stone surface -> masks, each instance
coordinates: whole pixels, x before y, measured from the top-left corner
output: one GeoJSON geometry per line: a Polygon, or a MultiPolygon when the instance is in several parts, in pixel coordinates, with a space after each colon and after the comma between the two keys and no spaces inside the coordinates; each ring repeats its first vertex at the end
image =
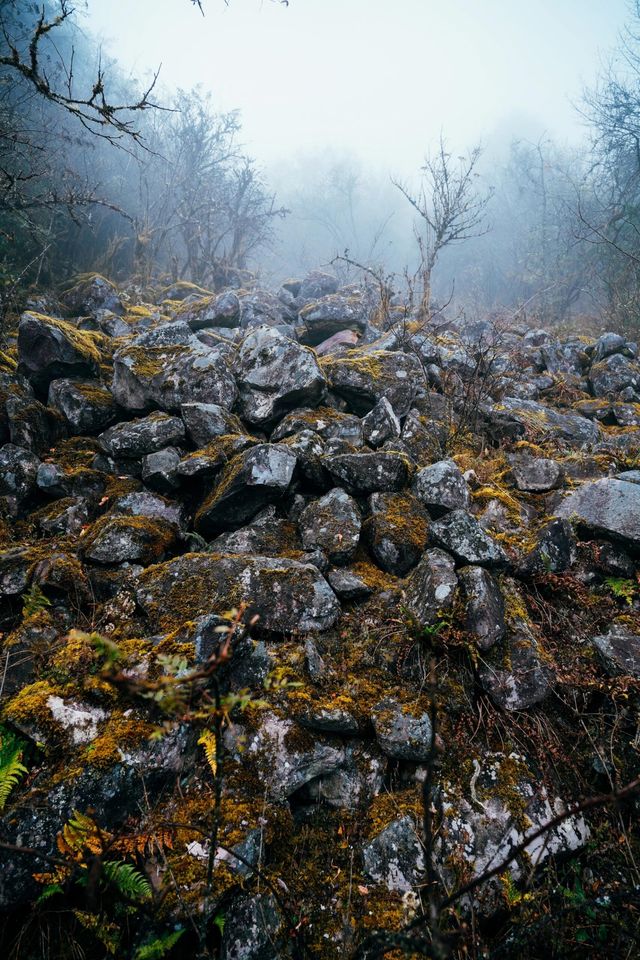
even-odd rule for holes
{"type": "Polygon", "coordinates": [[[591,483],[584,484],[562,502],[556,512],[559,517],[577,521],[593,533],[612,537],[632,547],[640,547],[640,488],[638,484],[612,478],[605,478],[591,483]]]}
{"type": "Polygon", "coordinates": [[[78,380],[60,379],[50,382],[48,396],[48,405],[61,413],[66,422],[69,433],[77,435],[98,433],[110,426],[117,418],[117,409],[111,392],[97,380],[78,380]]]}
{"type": "Polygon", "coordinates": [[[353,499],[342,489],[336,488],[307,507],[303,512],[299,521],[300,534],[303,546],[307,550],[321,549],[327,556],[330,562],[336,564],[346,564],[354,555],[360,539],[361,519],[359,508],[353,499]]]}
{"type": "Polygon", "coordinates": [[[273,423],[293,408],[321,402],[327,383],[312,352],[289,339],[270,327],[258,327],[246,337],[236,359],[234,368],[236,373],[239,392],[239,406],[242,417],[251,424],[261,425],[273,423]]]}
{"type": "Polygon", "coordinates": [[[501,568],[507,565],[507,557],[502,548],[490,535],[485,532],[475,518],[464,510],[455,510],[429,526],[429,540],[451,553],[460,564],[488,566],[492,568],[501,568]]]}
{"type": "Polygon", "coordinates": [[[456,595],[458,581],[453,558],[446,552],[437,548],[428,550],[407,579],[406,592],[406,601],[407,609],[420,626],[425,627],[433,624],[440,619],[442,614],[452,606],[456,595]]]}
{"type": "Polygon", "coordinates": [[[374,706],[372,712],[372,720],[377,741],[383,752],[391,758],[419,763],[428,760],[432,747],[432,725],[428,713],[415,713],[411,705],[404,706],[391,698],[387,698],[374,706]]]}
{"type": "Polygon", "coordinates": [[[383,397],[367,415],[362,419],[362,426],[364,438],[367,444],[372,447],[377,448],[387,441],[401,437],[401,427],[400,420],[396,415],[391,404],[387,398],[383,397]]]}
{"type": "Polygon", "coordinates": [[[224,612],[244,602],[250,605],[248,609],[258,615],[260,628],[275,633],[303,632],[328,629],[334,624],[340,614],[340,606],[333,592],[315,566],[283,558],[192,553],[150,568],[140,575],[136,592],[138,602],[148,617],[153,629],[172,629],[183,620],[183,611],[188,609],[191,618],[215,612],[224,612]]]}
{"type": "Polygon", "coordinates": [[[426,512],[418,500],[410,493],[373,493],[368,501],[368,514],[363,527],[364,536],[371,555],[380,569],[403,578],[416,564],[425,550],[427,541],[428,519],[426,512]]]}
{"type": "Polygon", "coordinates": [[[505,636],[505,617],[504,600],[498,582],[485,568],[474,566],[467,566],[458,571],[459,582],[465,603],[465,628],[481,650],[486,651],[505,636]]]}
{"type": "Polygon", "coordinates": [[[99,373],[100,353],[90,334],[81,333],[71,324],[34,313],[25,312],[21,317],[18,332],[18,347],[19,369],[36,388],[45,393],[53,379],[69,377],[94,377],[99,373]]]}
{"type": "Polygon", "coordinates": [[[468,509],[471,499],[469,490],[460,470],[453,460],[443,460],[424,468],[417,473],[414,480],[414,489],[418,498],[433,517],[439,517],[451,510],[464,510],[468,509]]]}
{"type": "Polygon", "coordinates": [[[390,891],[403,894],[418,888],[423,880],[425,867],[424,858],[418,827],[412,817],[404,816],[393,821],[372,840],[363,847],[362,856],[365,875],[370,882],[383,885],[390,891]]]}
{"type": "Polygon", "coordinates": [[[326,358],[323,364],[332,389],[347,402],[354,413],[364,417],[384,397],[388,399],[398,417],[404,416],[411,407],[418,386],[423,379],[419,362],[416,357],[401,352],[381,351],[367,353],[363,351],[351,351],[347,356],[338,358],[326,358]]]}
{"type": "Polygon", "coordinates": [[[365,495],[380,491],[394,491],[402,489],[407,483],[409,472],[407,460],[402,454],[381,451],[374,453],[348,453],[333,455],[326,454],[322,461],[335,483],[343,486],[354,495],[365,495]]]}
{"type": "Polygon", "coordinates": [[[196,530],[206,536],[212,536],[224,530],[236,529],[252,518],[261,508],[280,499],[290,486],[297,460],[295,454],[284,445],[261,444],[235,456],[223,471],[212,493],[200,506],[195,517],[196,530]]]}
{"type": "Polygon", "coordinates": [[[593,638],[592,642],[608,673],[614,676],[620,675],[631,676],[640,679],[640,637],[627,627],[614,624],[609,629],[607,633],[593,638]]]}
{"type": "Polygon", "coordinates": [[[181,419],[163,414],[153,414],[147,417],[127,422],[118,423],[99,436],[99,444],[105,452],[115,458],[126,458],[137,459],[184,440],[184,425],[181,419]]]}
{"type": "Polygon", "coordinates": [[[563,471],[561,466],[557,461],[545,458],[535,457],[525,454],[510,456],[509,461],[517,489],[522,491],[536,493],[549,491],[560,486],[563,479],[563,471]]]}

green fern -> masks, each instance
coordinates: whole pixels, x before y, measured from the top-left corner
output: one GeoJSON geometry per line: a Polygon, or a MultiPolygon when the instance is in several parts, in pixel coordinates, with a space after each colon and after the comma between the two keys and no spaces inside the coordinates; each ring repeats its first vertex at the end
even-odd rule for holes
{"type": "Polygon", "coordinates": [[[172,949],[184,932],[183,930],[178,930],[161,937],[139,948],[134,955],[134,960],[161,960],[172,949]]]}
{"type": "Polygon", "coordinates": [[[624,599],[628,605],[632,605],[638,589],[638,584],[633,580],[613,577],[609,577],[604,579],[604,584],[611,594],[620,599],[624,599]]]}
{"type": "Polygon", "coordinates": [[[12,791],[18,784],[20,780],[28,771],[22,762],[23,747],[21,741],[17,737],[4,727],[0,727],[0,812],[3,810],[12,791]]]}
{"type": "Polygon", "coordinates": [[[123,897],[132,900],[140,900],[148,899],[152,893],[151,887],[145,876],[131,865],[120,861],[105,861],[103,865],[104,875],[108,882],[112,884],[123,897]]]}
{"type": "Polygon", "coordinates": [[[39,904],[46,901],[52,897],[64,893],[64,888],[58,883],[52,883],[47,885],[37,899],[35,903],[39,904]]]}
{"type": "Polygon", "coordinates": [[[46,596],[38,584],[34,583],[23,595],[23,606],[22,613],[24,620],[32,616],[51,606],[51,602],[46,596]]]}

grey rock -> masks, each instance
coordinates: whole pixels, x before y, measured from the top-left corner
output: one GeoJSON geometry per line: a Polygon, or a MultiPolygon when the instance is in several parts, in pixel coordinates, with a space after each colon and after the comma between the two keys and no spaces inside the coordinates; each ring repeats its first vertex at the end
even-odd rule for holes
{"type": "Polygon", "coordinates": [[[203,447],[212,440],[222,435],[236,433],[240,434],[244,432],[242,425],[238,418],[220,405],[211,403],[187,403],[181,405],[180,414],[184,422],[187,434],[197,448],[203,447]]]}
{"type": "Polygon", "coordinates": [[[60,379],[50,382],[48,396],[48,405],[61,413],[65,420],[69,433],[73,435],[93,434],[103,431],[117,419],[117,409],[111,392],[97,380],[81,380],[60,379]]]}
{"type": "Polygon", "coordinates": [[[526,454],[518,454],[508,457],[508,459],[517,489],[526,492],[546,492],[559,487],[562,483],[564,474],[561,465],[555,460],[531,456],[526,454]]]}
{"type": "Polygon", "coordinates": [[[237,389],[228,361],[229,347],[223,344],[209,348],[193,337],[187,344],[144,346],[136,342],[121,349],[114,356],[114,372],[112,390],[115,399],[126,411],[139,412],[156,407],[177,414],[184,403],[197,402],[214,403],[229,409],[234,405],[237,395],[237,389]]]}
{"type": "Polygon", "coordinates": [[[396,415],[391,404],[387,398],[383,397],[363,419],[362,424],[363,435],[366,442],[370,447],[379,448],[385,441],[399,438],[401,433],[401,426],[400,421],[396,415]]]}
{"type": "Polygon", "coordinates": [[[177,468],[181,460],[181,453],[174,447],[167,447],[159,451],[146,455],[142,462],[142,479],[145,484],[160,493],[169,494],[179,486],[179,478],[177,472],[177,468]]]}
{"type": "Polygon", "coordinates": [[[593,637],[592,642],[602,661],[608,673],[613,676],[630,676],[640,679],[640,637],[625,626],[613,624],[604,635],[593,637]]]}
{"type": "Polygon", "coordinates": [[[556,438],[568,442],[573,445],[580,445],[598,442],[602,433],[597,424],[579,415],[561,413],[554,409],[536,401],[509,397],[505,397],[487,413],[491,433],[496,439],[521,436],[528,434],[538,437],[556,438]]]}
{"type": "Polygon", "coordinates": [[[275,507],[269,506],[255,517],[250,524],[235,531],[221,534],[211,542],[210,549],[214,552],[226,554],[258,554],[268,556],[277,556],[300,548],[295,525],[290,521],[277,517],[275,507]]]}
{"type": "Polygon", "coordinates": [[[474,566],[467,566],[458,571],[459,582],[465,602],[465,628],[472,636],[480,650],[486,651],[505,636],[504,600],[498,583],[485,568],[474,566]]]}
{"type": "Polygon", "coordinates": [[[399,453],[378,451],[374,453],[348,453],[324,456],[323,464],[335,483],[343,486],[354,495],[365,495],[380,491],[399,491],[407,484],[409,477],[409,470],[407,459],[399,453]]]}
{"type": "Polygon", "coordinates": [[[343,765],[335,771],[308,783],[306,788],[306,792],[310,800],[315,802],[322,801],[332,808],[352,810],[361,809],[377,795],[383,787],[385,770],[388,762],[386,757],[379,751],[368,745],[347,743],[345,747],[345,759],[343,765]]]}
{"type": "Polygon", "coordinates": [[[137,517],[146,517],[161,520],[171,524],[177,529],[181,529],[184,525],[183,508],[179,505],[171,502],[163,497],[148,491],[138,491],[116,498],[111,505],[111,513],[137,517]]]}
{"type": "Polygon", "coordinates": [[[316,346],[335,334],[347,330],[365,331],[367,321],[367,306],[360,298],[348,297],[335,293],[309,302],[299,311],[299,323],[296,327],[296,333],[301,343],[316,346]]]}
{"type": "Polygon", "coordinates": [[[541,654],[539,646],[531,630],[522,625],[509,632],[506,641],[506,657],[501,644],[493,647],[478,669],[478,678],[482,686],[497,706],[509,712],[527,709],[543,701],[550,691],[555,679],[554,671],[541,654]]]}
{"type": "Polygon", "coordinates": [[[384,885],[392,892],[407,893],[419,887],[424,877],[425,866],[424,855],[417,826],[413,818],[408,815],[393,821],[370,842],[364,846],[362,853],[364,873],[370,882],[384,885]]]}
{"type": "Polygon", "coordinates": [[[29,451],[9,443],[0,448],[0,495],[15,497],[20,504],[34,493],[36,489],[38,470],[40,466],[40,461],[37,456],[29,451]]]}
{"type": "Polygon", "coordinates": [[[591,369],[589,375],[589,382],[591,390],[594,396],[614,399],[629,388],[633,395],[624,399],[640,399],[640,364],[616,353],[596,364],[591,369]]]}
{"type": "Polygon", "coordinates": [[[282,444],[260,444],[235,456],[223,471],[212,493],[198,509],[194,521],[196,530],[206,536],[212,536],[225,530],[237,529],[253,517],[259,510],[281,498],[289,488],[297,462],[295,453],[282,444]]]}
{"type": "Polygon", "coordinates": [[[71,488],[71,483],[64,470],[57,464],[50,462],[44,462],[39,465],[37,470],[36,481],[37,486],[41,493],[50,498],[55,499],[67,496],[70,492],[71,488]]]}
{"type": "Polygon", "coordinates": [[[100,435],[98,439],[101,447],[106,453],[115,458],[137,459],[177,443],[184,439],[184,425],[182,419],[164,414],[153,414],[144,418],[116,424],[100,435]]]}
{"type": "Polygon", "coordinates": [[[294,295],[300,300],[304,302],[317,299],[335,293],[338,289],[338,279],[333,275],[318,271],[312,271],[302,282],[297,285],[297,289],[294,295]]]}
{"type": "Polygon", "coordinates": [[[87,560],[97,563],[111,565],[126,562],[139,562],[146,564],[162,560],[167,550],[173,545],[176,535],[175,528],[164,521],[146,518],[141,522],[140,518],[107,515],[96,522],[82,541],[82,553],[87,560]]]}
{"type": "Polygon", "coordinates": [[[534,574],[555,573],[563,572],[575,564],[577,556],[576,538],[571,525],[568,520],[556,518],[548,523],[541,531],[534,546],[521,560],[517,566],[519,575],[529,576],[534,574]]]}
{"type": "Polygon", "coordinates": [[[625,338],[614,332],[606,332],[601,335],[596,342],[593,349],[593,362],[597,363],[606,358],[614,354],[623,353],[626,343],[625,338]]]}
{"type": "Polygon", "coordinates": [[[75,283],[61,295],[61,301],[63,305],[70,314],[76,316],[96,314],[99,310],[107,310],[117,314],[123,313],[122,301],[114,284],[98,274],[94,274],[75,283]]]}
{"type": "Polygon", "coordinates": [[[327,358],[325,368],[333,391],[346,400],[354,413],[364,417],[383,396],[388,399],[398,417],[404,417],[411,407],[419,385],[423,379],[419,360],[414,356],[400,352],[384,351],[369,353],[353,350],[343,358],[327,358]]]}
{"type": "Polygon", "coordinates": [[[600,535],[610,536],[632,547],[640,546],[640,488],[638,484],[612,478],[606,478],[590,483],[584,484],[562,502],[556,512],[559,517],[576,520],[590,531],[600,535]]]}
{"type": "Polygon", "coordinates": [[[449,511],[458,509],[465,510],[469,507],[471,500],[469,489],[459,468],[453,460],[443,460],[422,469],[415,475],[414,488],[416,495],[432,516],[439,517],[449,511]]]}
{"type": "Polygon", "coordinates": [[[432,725],[428,713],[421,713],[415,716],[407,709],[406,713],[402,705],[392,698],[386,698],[372,708],[372,720],[378,744],[384,753],[391,758],[419,763],[429,759],[432,747],[432,725]]]}
{"type": "Polygon", "coordinates": [[[314,410],[298,410],[286,415],[272,433],[271,440],[275,442],[302,431],[312,431],[325,440],[334,439],[344,440],[354,447],[361,447],[363,443],[363,424],[359,417],[326,407],[321,407],[314,410]]]}
{"type": "Polygon", "coordinates": [[[475,517],[463,510],[455,510],[429,526],[429,539],[436,545],[451,553],[460,564],[487,566],[495,568],[506,567],[507,557],[501,546],[488,534],[483,530],[475,517]]]}
{"type": "Polygon", "coordinates": [[[326,576],[331,587],[339,599],[349,601],[356,601],[365,599],[373,593],[373,588],[357,573],[353,570],[346,568],[329,570],[326,576]]]}
{"type": "Polygon", "coordinates": [[[39,390],[45,392],[53,379],[69,377],[95,377],[99,372],[99,352],[89,339],[86,343],[83,339],[89,335],[77,333],[72,325],[59,322],[33,313],[25,312],[21,317],[18,330],[18,353],[19,363],[18,370],[39,390]]]}
{"type": "Polygon", "coordinates": [[[251,331],[242,344],[235,363],[239,392],[239,404],[242,417],[249,423],[260,425],[272,423],[295,407],[318,404],[326,389],[326,381],[313,353],[271,328],[263,326],[251,331]]]}
{"type": "Polygon", "coordinates": [[[368,502],[368,515],[363,526],[364,537],[372,557],[381,569],[399,577],[404,577],[416,564],[425,550],[427,541],[428,517],[420,502],[411,493],[373,493],[368,502]]]}
{"type": "Polygon", "coordinates": [[[239,297],[233,291],[229,290],[222,293],[215,297],[206,297],[184,305],[179,314],[181,319],[194,331],[212,327],[227,328],[233,328],[239,325],[240,321],[241,305],[239,297]]]}
{"type": "Polygon", "coordinates": [[[282,918],[275,899],[269,894],[243,895],[234,898],[231,907],[225,912],[225,921],[220,950],[221,960],[282,960],[289,954],[284,945],[284,939],[280,934],[282,918]]]}
{"type": "Polygon", "coordinates": [[[340,615],[340,605],[329,585],[314,566],[285,558],[256,557],[196,553],[183,556],[156,566],[141,574],[136,592],[138,602],[147,615],[154,629],[172,629],[181,611],[188,609],[191,618],[238,606],[242,602],[249,604],[247,616],[259,615],[259,629],[277,633],[318,631],[330,628],[340,615]]]}
{"type": "Polygon", "coordinates": [[[458,585],[458,580],[453,559],[448,553],[436,548],[426,552],[407,580],[405,599],[407,608],[417,623],[424,627],[432,625],[441,617],[442,613],[453,605],[458,585]]]}
{"type": "Polygon", "coordinates": [[[301,539],[305,550],[321,549],[327,556],[330,562],[336,564],[346,564],[352,559],[358,546],[361,527],[361,518],[359,508],[353,499],[342,489],[336,488],[307,507],[303,512],[299,521],[301,539]]]}

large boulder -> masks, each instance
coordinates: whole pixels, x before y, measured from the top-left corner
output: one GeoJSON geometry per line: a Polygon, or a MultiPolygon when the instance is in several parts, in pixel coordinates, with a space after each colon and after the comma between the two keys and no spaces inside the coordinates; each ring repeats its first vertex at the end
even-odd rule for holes
{"type": "Polygon", "coordinates": [[[435,548],[426,552],[407,580],[405,600],[408,612],[421,627],[428,627],[440,619],[446,611],[451,608],[455,599],[458,586],[458,582],[453,558],[445,551],[435,548]]]}
{"type": "Polygon", "coordinates": [[[114,357],[114,370],[112,388],[115,399],[124,409],[135,412],[156,408],[179,414],[182,404],[196,402],[217,404],[229,410],[235,402],[237,394],[235,382],[228,361],[229,349],[226,345],[206,346],[189,333],[188,337],[175,338],[181,342],[162,343],[157,340],[146,342],[143,337],[117,351],[114,357]]]}
{"type": "Polygon", "coordinates": [[[212,440],[220,436],[234,433],[239,434],[243,433],[243,426],[237,417],[218,404],[208,403],[183,403],[180,411],[188,436],[197,448],[203,447],[212,440]]]}
{"type": "Polygon", "coordinates": [[[70,434],[77,435],[98,433],[109,427],[117,418],[117,408],[111,392],[97,380],[84,380],[56,379],[49,384],[48,405],[61,413],[65,420],[70,434]]]}
{"type": "Polygon", "coordinates": [[[366,304],[360,299],[353,297],[347,297],[338,293],[327,295],[319,299],[310,301],[299,312],[299,324],[296,328],[296,333],[301,343],[316,346],[335,334],[344,330],[353,330],[364,332],[367,322],[367,311],[366,304]]]}
{"type": "Polygon", "coordinates": [[[117,459],[137,459],[184,440],[184,425],[182,419],[164,414],[152,414],[144,418],[116,424],[100,435],[99,442],[103,450],[109,455],[117,459]]]}
{"type": "Polygon", "coordinates": [[[424,381],[420,364],[415,356],[399,352],[353,350],[343,357],[328,357],[323,360],[323,368],[334,391],[346,400],[353,412],[361,416],[368,414],[383,396],[388,399],[397,416],[402,417],[409,411],[420,383],[424,381]]]}
{"type": "Polygon", "coordinates": [[[342,564],[347,563],[353,558],[359,543],[361,524],[361,516],[357,503],[343,490],[337,487],[320,499],[310,504],[302,513],[299,522],[302,543],[305,549],[311,551],[318,548],[324,552],[331,563],[342,564]]]}
{"type": "Polygon", "coordinates": [[[371,883],[384,885],[389,891],[405,894],[419,887],[424,878],[425,864],[422,842],[417,825],[413,817],[406,815],[393,821],[363,847],[362,856],[365,876],[371,883]]]}
{"type": "Polygon", "coordinates": [[[310,350],[289,339],[273,328],[262,326],[251,331],[245,339],[239,351],[234,367],[237,377],[241,415],[247,422],[258,425],[273,423],[295,407],[314,405],[321,401],[326,387],[326,381],[314,355],[310,350]]]}
{"type": "Polygon", "coordinates": [[[591,369],[589,375],[589,381],[592,392],[596,397],[615,399],[624,391],[631,391],[627,399],[636,400],[640,398],[640,365],[635,361],[630,360],[620,354],[616,353],[597,363],[591,369]]]}
{"type": "Polygon", "coordinates": [[[612,537],[637,550],[640,546],[640,485],[623,480],[612,478],[605,478],[591,483],[584,484],[562,502],[556,513],[560,517],[575,521],[592,533],[612,537]]]}
{"type": "Polygon", "coordinates": [[[335,483],[343,486],[350,492],[356,495],[365,495],[380,491],[397,491],[406,486],[409,478],[409,460],[403,455],[396,452],[379,451],[370,453],[347,453],[334,455],[328,454],[323,458],[323,464],[335,483]]]}
{"type": "Polygon", "coordinates": [[[327,629],[334,624],[341,612],[338,600],[316,567],[281,557],[277,558],[195,553],[183,556],[148,569],[140,576],[136,593],[138,602],[148,617],[153,629],[175,629],[183,623],[186,610],[191,619],[215,612],[222,613],[245,602],[251,612],[259,616],[260,628],[275,633],[301,632],[327,629]]]}
{"type": "Polygon", "coordinates": [[[363,526],[364,536],[371,555],[380,569],[402,578],[415,566],[425,549],[427,541],[428,517],[420,502],[409,493],[373,493],[368,502],[368,515],[363,526]]]}
{"type": "Polygon", "coordinates": [[[79,331],[70,323],[26,311],[21,318],[18,331],[18,343],[19,371],[24,374],[37,390],[46,393],[51,381],[60,378],[92,378],[98,376],[101,356],[98,346],[99,338],[93,334],[79,331]]]}
{"type": "Polygon", "coordinates": [[[453,460],[442,460],[420,470],[416,475],[414,481],[414,487],[416,495],[428,511],[431,516],[438,517],[449,511],[459,509],[465,510],[469,507],[471,500],[469,489],[459,468],[453,460]]]}
{"type": "Polygon", "coordinates": [[[601,436],[601,430],[598,424],[582,416],[560,412],[536,401],[511,397],[505,397],[486,413],[491,434],[497,439],[522,436],[532,437],[538,441],[542,439],[558,439],[573,445],[583,445],[597,442],[601,436]]]}
{"type": "Polygon", "coordinates": [[[501,546],[481,527],[476,518],[464,510],[456,509],[431,525],[429,529],[429,535],[431,542],[449,552],[463,565],[478,565],[499,568],[506,566],[508,558],[501,546]]]}
{"type": "Polygon", "coordinates": [[[536,493],[547,492],[560,486],[564,476],[561,464],[554,460],[541,457],[535,457],[526,453],[513,455],[508,458],[516,487],[519,491],[536,493]]]}
{"type": "Polygon", "coordinates": [[[199,507],[194,520],[196,529],[205,536],[212,536],[224,530],[237,529],[253,517],[263,507],[280,499],[289,488],[297,462],[296,454],[284,444],[259,444],[237,455],[228,463],[212,492],[199,507]]]}

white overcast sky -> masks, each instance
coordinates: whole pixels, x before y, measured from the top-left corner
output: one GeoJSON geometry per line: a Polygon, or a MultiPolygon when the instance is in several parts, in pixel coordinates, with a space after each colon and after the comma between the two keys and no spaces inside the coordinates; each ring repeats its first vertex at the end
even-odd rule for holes
{"type": "Polygon", "coordinates": [[[576,141],[582,134],[573,106],[612,48],[628,12],[627,0],[291,0],[289,7],[263,0],[204,0],[205,18],[186,0],[90,0],[88,26],[103,39],[106,49],[139,77],[161,64],[163,84],[187,88],[198,83],[212,92],[219,109],[240,108],[243,120],[243,141],[257,159],[270,167],[297,154],[329,150],[357,155],[368,165],[404,172],[415,169],[442,129],[453,148],[461,150],[480,138],[490,141],[497,131],[523,136],[544,131],[563,140],[576,141]]]}

